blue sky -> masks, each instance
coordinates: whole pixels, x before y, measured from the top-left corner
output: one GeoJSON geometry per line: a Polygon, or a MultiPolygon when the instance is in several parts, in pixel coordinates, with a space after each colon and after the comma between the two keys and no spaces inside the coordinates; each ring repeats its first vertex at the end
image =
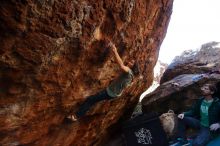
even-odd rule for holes
{"type": "Polygon", "coordinates": [[[174,0],[173,11],[166,36],[161,46],[160,51],[159,60],[164,61],[162,62],[170,63],[174,57],[182,53],[184,50],[195,49],[199,48],[203,44],[212,41],[220,41],[220,0],[174,0]]]}

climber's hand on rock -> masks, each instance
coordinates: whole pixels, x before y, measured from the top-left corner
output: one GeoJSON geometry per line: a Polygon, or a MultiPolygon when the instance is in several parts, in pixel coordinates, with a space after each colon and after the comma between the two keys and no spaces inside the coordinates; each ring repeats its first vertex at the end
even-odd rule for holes
{"type": "Polygon", "coordinates": [[[110,40],[108,43],[109,48],[112,48],[113,44],[110,40]]]}
{"type": "Polygon", "coordinates": [[[104,39],[107,45],[107,47],[111,48],[113,44],[111,40],[108,38],[106,38],[104,39]]]}
{"type": "Polygon", "coordinates": [[[178,117],[179,119],[183,119],[184,118],[184,114],[182,113],[183,114],[179,114],[178,117]]]}
{"type": "Polygon", "coordinates": [[[110,41],[107,42],[107,47],[111,49],[113,47],[113,43],[110,41]]]}
{"type": "Polygon", "coordinates": [[[110,41],[108,44],[108,46],[112,51],[113,53],[117,52],[117,49],[114,44],[110,41]]]}

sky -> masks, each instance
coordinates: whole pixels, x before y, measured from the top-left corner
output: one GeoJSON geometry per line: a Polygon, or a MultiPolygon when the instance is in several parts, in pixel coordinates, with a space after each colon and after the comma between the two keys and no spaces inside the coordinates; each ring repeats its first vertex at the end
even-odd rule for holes
{"type": "Polygon", "coordinates": [[[174,0],[173,9],[170,22],[168,28],[166,36],[161,46],[159,56],[159,60],[169,64],[175,56],[180,55],[184,50],[195,49],[199,48],[203,44],[212,41],[216,41],[220,42],[220,0],[174,0]]]}

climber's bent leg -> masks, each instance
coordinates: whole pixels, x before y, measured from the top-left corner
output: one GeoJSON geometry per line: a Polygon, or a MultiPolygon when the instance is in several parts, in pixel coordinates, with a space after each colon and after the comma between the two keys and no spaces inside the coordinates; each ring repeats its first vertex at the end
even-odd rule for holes
{"type": "Polygon", "coordinates": [[[102,90],[102,91],[94,95],[92,95],[88,97],[87,98],[84,102],[84,103],[81,104],[79,108],[75,114],[77,118],[79,118],[85,115],[88,110],[96,103],[103,100],[109,99],[112,98],[108,95],[106,90],[102,90]]]}

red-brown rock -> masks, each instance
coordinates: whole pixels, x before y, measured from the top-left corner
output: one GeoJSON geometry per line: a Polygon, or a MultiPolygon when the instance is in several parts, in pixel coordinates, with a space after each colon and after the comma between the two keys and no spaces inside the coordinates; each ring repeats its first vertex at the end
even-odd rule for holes
{"type": "Polygon", "coordinates": [[[172,10],[172,4],[173,0],[139,0],[120,1],[116,0],[112,1],[107,0],[103,1],[91,0],[49,0],[45,1],[39,0],[34,1],[28,0],[4,0],[0,2],[0,75],[0,145],[8,145],[57,146],[61,145],[84,146],[99,145],[108,133],[108,130],[117,122],[119,118],[133,109],[138,100],[139,95],[152,83],[153,68],[157,60],[160,45],[166,33],[167,28],[172,10]],[[89,95],[94,94],[103,89],[119,74],[119,70],[115,61],[108,48],[105,47],[106,43],[105,38],[109,38],[114,42],[118,49],[121,56],[125,63],[132,59],[136,60],[140,67],[140,76],[136,77],[133,85],[125,91],[121,97],[111,101],[105,101],[98,104],[88,113],[88,117],[81,119],[78,123],[68,124],[64,122],[64,117],[77,109],[79,104],[89,95]]]}

